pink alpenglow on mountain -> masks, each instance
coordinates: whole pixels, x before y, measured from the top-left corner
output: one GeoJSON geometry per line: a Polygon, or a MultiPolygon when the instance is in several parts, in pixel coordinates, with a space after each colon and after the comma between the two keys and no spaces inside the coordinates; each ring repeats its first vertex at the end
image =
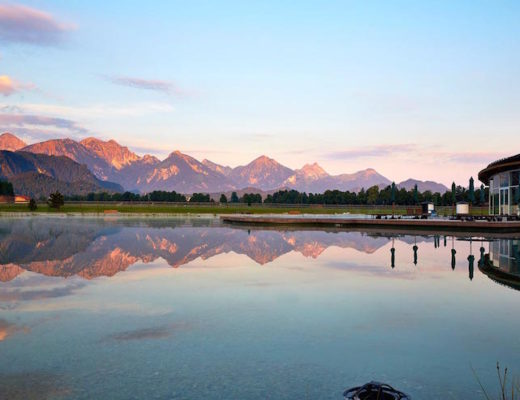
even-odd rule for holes
{"type": "Polygon", "coordinates": [[[0,135],[0,150],[15,151],[19,150],[26,146],[27,144],[23,141],[9,132],[6,132],[0,135]]]}
{"type": "Polygon", "coordinates": [[[235,187],[226,176],[209,168],[194,158],[178,151],[173,151],[166,159],[151,167],[145,174],[140,176],[136,183],[139,188],[145,191],[160,190],[174,190],[182,193],[205,192],[213,192],[221,190],[228,190],[235,187]]]}
{"type": "Polygon", "coordinates": [[[283,184],[283,186],[294,188],[304,188],[305,191],[309,191],[309,190],[315,182],[319,180],[330,176],[323,168],[316,163],[311,164],[306,164],[300,169],[295,170],[293,175],[286,179],[286,180],[283,184]]]}
{"type": "Polygon", "coordinates": [[[112,166],[103,159],[99,157],[80,143],[68,138],[66,139],[55,139],[29,145],[20,150],[37,154],[44,154],[52,156],[64,156],[80,164],[86,165],[95,176],[102,180],[113,180],[112,166]]]}
{"type": "Polygon", "coordinates": [[[284,181],[294,173],[291,169],[282,165],[273,159],[266,156],[261,156],[245,166],[241,166],[234,168],[230,175],[232,179],[238,187],[252,186],[264,190],[275,189],[273,188],[281,187],[284,181]]]}
{"type": "Polygon", "coordinates": [[[229,176],[233,170],[231,167],[227,166],[220,165],[209,160],[205,159],[202,162],[203,165],[216,172],[218,172],[226,176],[229,176]]]}
{"type": "Polygon", "coordinates": [[[115,140],[104,141],[91,137],[80,141],[81,144],[107,162],[118,170],[122,169],[123,167],[127,166],[140,159],[138,155],[132,152],[126,147],[119,145],[115,140]]]}
{"type": "MultiPolygon", "coordinates": [[[[96,138],[87,138],[80,142],[70,139],[55,139],[29,145],[10,133],[4,133],[0,138],[0,149],[66,157],[85,166],[100,180],[117,183],[127,190],[144,193],[155,190],[175,191],[187,194],[198,192],[210,193],[251,192],[272,192],[285,189],[293,189],[310,193],[321,193],[327,190],[357,191],[375,186],[383,188],[391,184],[391,181],[371,168],[348,174],[330,175],[317,163],[305,164],[302,168],[293,170],[266,156],[261,156],[246,165],[233,168],[221,165],[206,159],[201,162],[194,158],[179,151],[174,151],[163,161],[152,155],[141,156],[113,140],[104,141],[96,138]]],[[[419,190],[432,190],[444,192],[444,186],[436,183],[409,180],[399,183],[399,187],[406,187],[418,182],[419,190]]]]}

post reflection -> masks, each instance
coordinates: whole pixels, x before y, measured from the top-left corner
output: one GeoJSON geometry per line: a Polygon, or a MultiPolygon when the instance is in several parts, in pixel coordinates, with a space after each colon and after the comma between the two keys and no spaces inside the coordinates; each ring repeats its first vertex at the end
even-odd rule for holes
{"type": "Polygon", "coordinates": [[[470,237],[470,254],[467,259],[468,259],[468,267],[469,279],[472,280],[473,280],[474,274],[474,260],[475,258],[472,253],[472,240],[470,237]]]}
{"type": "Polygon", "coordinates": [[[390,251],[391,251],[391,268],[394,269],[395,267],[395,239],[396,238],[392,237],[392,247],[390,251]]]}
{"type": "Polygon", "coordinates": [[[454,239],[452,239],[451,259],[451,266],[452,270],[455,270],[456,266],[456,251],[454,247],[454,239]]]}

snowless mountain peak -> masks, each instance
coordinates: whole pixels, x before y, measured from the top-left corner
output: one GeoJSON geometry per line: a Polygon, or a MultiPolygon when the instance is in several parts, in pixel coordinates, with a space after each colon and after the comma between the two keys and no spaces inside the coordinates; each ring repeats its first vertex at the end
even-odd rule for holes
{"type": "Polygon", "coordinates": [[[16,136],[8,132],[6,132],[0,135],[0,150],[16,151],[26,146],[27,144],[22,140],[16,136]]]}
{"type": "Polygon", "coordinates": [[[126,147],[122,146],[114,140],[112,139],[106,142],[96,138],[90,137],[81,141],[80,143],[99,157],[118,170],[122,169],[123,167],[127,166],[140,159],[138,155],[132,152],[126,147]]]}
{"type": "Polygon", "coordinates": [[[322,177],[329,176],[329,174],[316,162],[315,162],[311,164],[305,164],[301,169],[296,171],[296,172],[300,172],[308,176],[312,176],[317,178],[322,177]]]}

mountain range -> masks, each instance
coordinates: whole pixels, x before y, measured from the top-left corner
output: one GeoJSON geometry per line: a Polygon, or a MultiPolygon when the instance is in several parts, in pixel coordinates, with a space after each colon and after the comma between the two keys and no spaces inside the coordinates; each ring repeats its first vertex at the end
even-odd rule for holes
{"type": "MultiPolygon", "coordinates": [[[[219,193],[248,188],[262,192],[284,188],[317,193],[335,189],[346,191],[356,191],[376,185],[382,188],[392,184],[390,180],[371,168],[348,174],[331,175],[316,163],[304,165],[301,169],[291,169],[264,155],[257,158],[246,165],[233,168],[215,163],[206,159],[200,161],[179,151],[175,151],[162,161],[151,155],[140,156],[113,140],[105,141],[95,138],[89,138],[79,141],[68,139],[55,139],[28,145],[11,133],[5,133],[0,136],[0,150],[4,150],[3,157],[8,157],[5,152],[45,155],[49,157],[59,157],[60,162],[67,158],[78,164],[86,166],[93,176],[88,178],[84,177],[78,181],[86,180],[100,187],[96,189],[125,190],[145,193],[155,190],[164,190],[190,194],[194,192],[219,193]],[[103,182],[109,182],[103,187],[103,182]]],[[[37,164],[30,170],[31,176],[14,176],[7,167],[7,163],[3,161],[0,176],[16,181],[15,191],[22,187],[21,183],[26,179],[34,180],[35,173],[59,180],[62,180],[45,168],[38,169],[37,164]]],[[[444,186],[433,182],[419,182],[419,190],[431,190],[434,186],[437,191],[445,192],[444,186]]],[[[22,160],[28,156],[17,157],[9,156],[9,160],[22,160]]],[[[20,194],[27,194],[28,183],[20,194]]],[[[409,181],[405,181],[398,185],[407,185],[409,181]]],[[[82,194],[86,187],[81,190],[82,194]]]]}
{"type": "Polygon", "coordinates": [[[6,178],[12,183],[16,193],[38,198],[42,195],[46,196],[52,191],[58,191],[66,195],[81,194],[85,195],[89,193],[102,191],[113,192],[119,192],[124,189],[118,184],[96,178],[87,167],[63,156],[51,156],[44,154],[35,154],[24,151],[13,152],[0,149],[0,177],[6,178]]]}

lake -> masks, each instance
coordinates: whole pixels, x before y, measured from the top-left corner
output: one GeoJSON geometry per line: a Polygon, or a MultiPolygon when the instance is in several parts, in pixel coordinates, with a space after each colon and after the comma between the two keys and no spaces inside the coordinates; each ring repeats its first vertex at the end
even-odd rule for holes
{"type": "Polygon", "coordinates": [[[375,380],[386,382],[418,399],[484,399],[473,370],[490,394],[498,394],[496,361],[520,378],[520,290],[519,240],[502,237],[443,236],[331,230],[284,230],[223,226],[217,218],[61,218],[39,217],[0,219],[0,399],[342,399],[343,389],[375,380]]]}

